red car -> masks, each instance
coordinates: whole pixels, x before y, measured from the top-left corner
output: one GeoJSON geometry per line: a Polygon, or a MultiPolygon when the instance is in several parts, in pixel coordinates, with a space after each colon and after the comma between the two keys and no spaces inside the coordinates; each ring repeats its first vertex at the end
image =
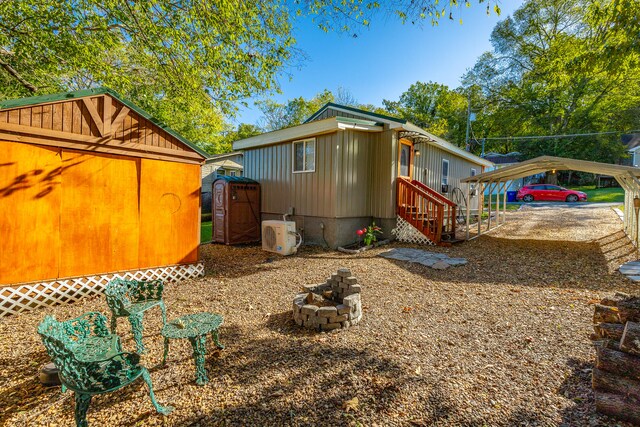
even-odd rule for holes
{"type": "Polygon", "coordinates": [[[516,199],[526,202],[539,201],[557,201],[568,202],[587,201],[587,194],[583,192],[568,189],[554,185],[544,184],[536,184],[534,185],[528,185],[523,187],[517,192],[516,199]]]}

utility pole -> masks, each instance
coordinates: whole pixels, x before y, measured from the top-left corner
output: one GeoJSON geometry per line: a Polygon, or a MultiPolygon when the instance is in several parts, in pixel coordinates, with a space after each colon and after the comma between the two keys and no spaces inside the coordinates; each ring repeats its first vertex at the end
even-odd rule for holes
{"type": "Polygon", "coordinates": [[[466,130],[465,145],[466,151],[470,151],[469,137],[470,129],[470,125],[471,105],[471,101],[470,94],[469,92],[468,99],[467,120],[466,126],[466,130]]]}
{"type": "Polygon", "coordinates": [[[482,143],[481,156],[479,156],[484,158],[485,154],[485,146],[486,138],[484,138],[482,139],[482,143]]]}

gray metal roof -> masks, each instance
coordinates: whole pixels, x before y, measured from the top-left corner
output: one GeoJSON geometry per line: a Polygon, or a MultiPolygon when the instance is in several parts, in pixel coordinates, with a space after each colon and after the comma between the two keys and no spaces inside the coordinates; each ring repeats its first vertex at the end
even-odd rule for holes
{"type": "Polygon", "coordinates": [[[521,178],[552,170],[572,170],[598,174],[602,174],[614,176],[640,177],[640,168],[634,167],[567,158],[548,156],[543,156],[524,161],[516,164],[463,179],[462,182],[490,182],[510,180],[521,178]]]}

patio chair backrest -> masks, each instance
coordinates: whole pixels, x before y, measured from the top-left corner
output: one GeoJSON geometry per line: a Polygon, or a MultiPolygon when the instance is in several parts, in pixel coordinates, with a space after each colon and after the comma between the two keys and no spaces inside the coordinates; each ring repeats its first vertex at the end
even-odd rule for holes
{"type": "Polygon", "coordinates": [[[150,300],[158,300],[162,298],[163,284],[162,280],[144,281],[117,279],[113,279],[107,285],[104,292],[106,297],[107,303],[111,310],[118,314],[122,314],[126,307],[134,303],[150,300]]]}
{"type": "Polygon", "coordinates": [[[88,313],[79,318],[61,322],[56,320],[54,316],[46,316],[39,326],[38,330],[48,354],[58,369],[62,382],[69,387],[76,390],[90,390],[95,389],[96,382],[91,373],[93,362],[86,359],[90,354],[90,350],[83,345],[90,336],[108,336],[109,332],[106,326],[106,317],[100,313],[88,313]],[[78,357],[82,353],[82,360],[78,357]]]}

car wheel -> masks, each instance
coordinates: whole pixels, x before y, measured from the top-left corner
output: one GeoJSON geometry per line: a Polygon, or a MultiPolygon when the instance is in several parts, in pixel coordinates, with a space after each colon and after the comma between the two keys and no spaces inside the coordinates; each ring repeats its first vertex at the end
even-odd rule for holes
{"type": "Polygon", "coordinates": [[[525,202],[531,202],[535,199],[534,198],[531,194],[527,194],[521,199],[525,202]]]}
{"type": "Polygon", "coordinates": [[[578,196],[574,194],[571,194],[566,197],[566,202],[571,202],[569,203],[577,202],[578,200],[578,196]]]}

